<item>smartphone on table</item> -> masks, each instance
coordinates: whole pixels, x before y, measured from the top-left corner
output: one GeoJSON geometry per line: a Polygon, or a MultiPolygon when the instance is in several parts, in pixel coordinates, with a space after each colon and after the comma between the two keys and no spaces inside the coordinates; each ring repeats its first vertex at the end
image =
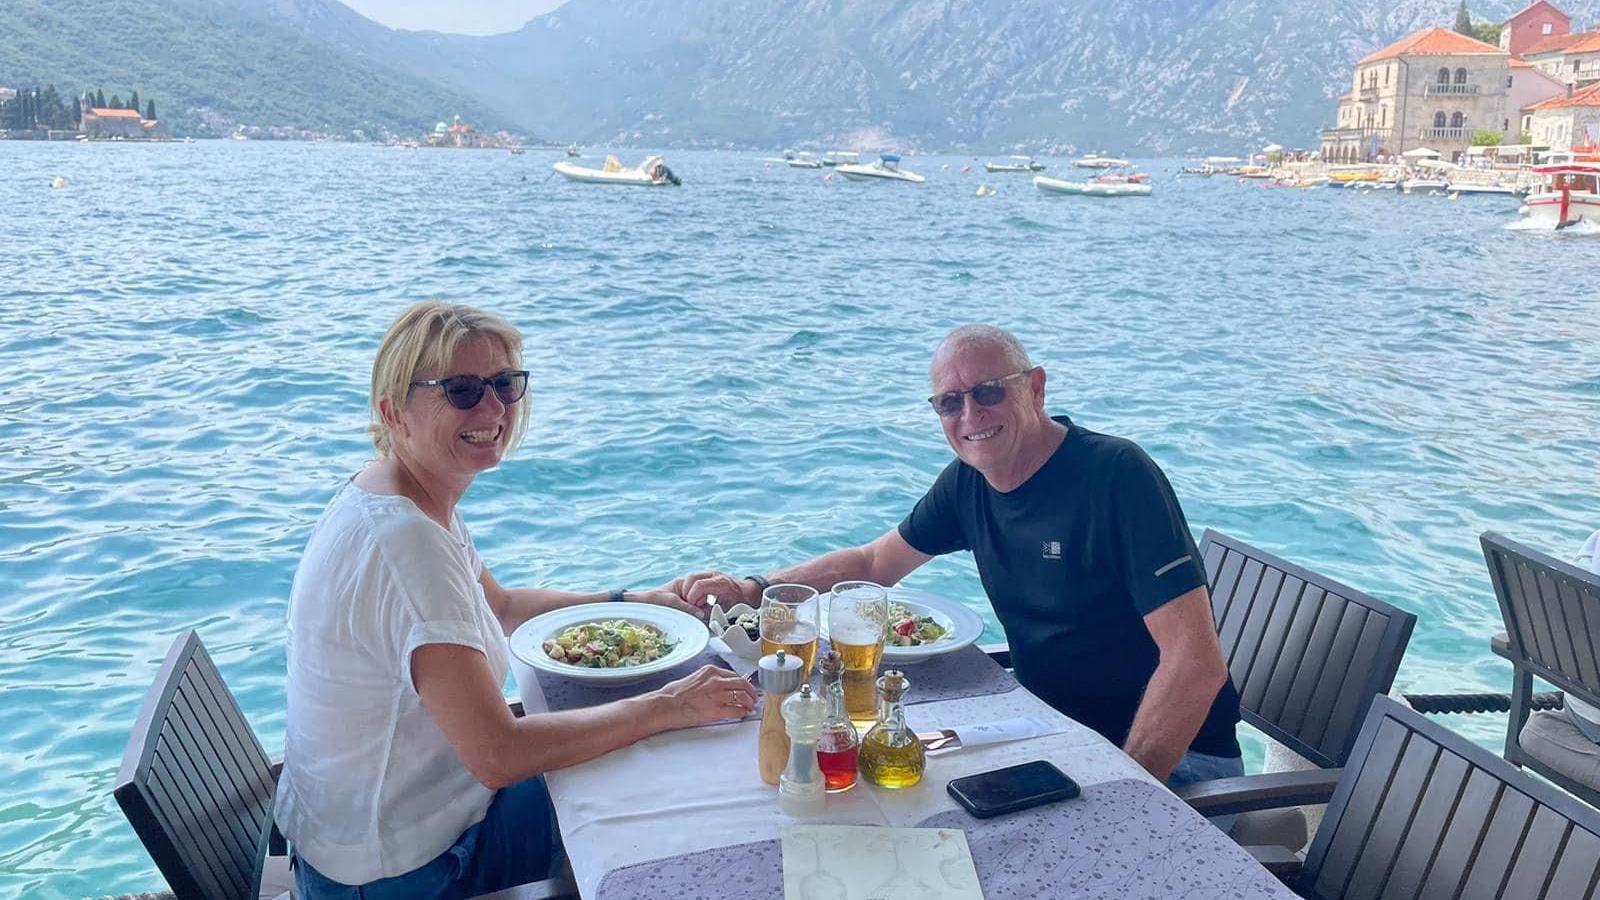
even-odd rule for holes
{"type": "Polygon", "coordinates": [[[947,783],[947,792],[974,817],[985,818],[1018,811],[1039,805],[1079,797],[1079,785],[1050,762],[1042,760],[1030,762],[954,779],[947,783]]]}

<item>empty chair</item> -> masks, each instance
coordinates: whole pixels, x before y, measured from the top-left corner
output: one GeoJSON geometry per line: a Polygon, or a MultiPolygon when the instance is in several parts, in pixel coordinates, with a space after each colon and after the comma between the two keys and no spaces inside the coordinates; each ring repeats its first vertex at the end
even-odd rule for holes
{"type": "Polygon", "coordinates": [[[1513,663],[1513,681],[1504,754],[1507,761],[1533,770],[1591,804],[1600,805],[1600,747],[1583,735],[1564,712],[1531,710],[1534,678],[1541,679],[1559,688],[1566,697],[1600,707],[1600,576],[1489,531],[1479,538],[1507,632],[1491,640],[1492,651],[1513,663]]]}
{"type": "Polygon", "coordinates": [[[113,794],[178,900],[216,900],[276,896],[288,890],[289,872],[280,841],[271,866],[267,865],[276,772],[195,632],[191,630],[176,639],[147,695],[123,757],[113,794]]]}
{"type": "MultiPolygon", "coordinates": [[[[1200,542],[1221,647],[1240,698],[1241,718],[1318,768],[1342,767],[1373,699],[1390,690],[1417,617],[1380,600],[1221,533],[1207,529],[1200,542]]],[[[1234,825],[1233,834],[1244,843],[1276,842],[1295,848],[1305,845],[1306,823],[1302,817],[1280,813],[1272,816],[1244,816],[1234,825]]]]}
{"type": "MultiPolygon", "coordinates": [[[[1385,898],[1476,900],[1577,900],[1600,897],[1600,812],[1512,767],[1507,762],[1385,696],[1374,701],[1349,760],[1339,776],[1322,823],[1303,858],[1276,849],[1258,857],[1306,897],[1316,900],[1379,900],[1385,898]]],[[[1190,801],[1210,814],[1271,804],[1270,791],[1242,798],[1223,789],[1190,801]]],[[[1292,773],[1296,776],[1333,776],[1328,772],[1292,773]]],[[[1298,802],[1297,789],[1289,791],[1291,802],[1298,802]]]]}

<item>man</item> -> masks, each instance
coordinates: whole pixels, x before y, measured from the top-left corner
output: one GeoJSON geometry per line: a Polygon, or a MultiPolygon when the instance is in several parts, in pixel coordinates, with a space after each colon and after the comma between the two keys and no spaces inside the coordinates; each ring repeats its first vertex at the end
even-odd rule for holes
{"type": "Polygon", "coordinates": [[[932,402],[956,459],[898,527],[865,545],[832,552],[787,569],[739,579],[713,571],[685,576],[670,586],[692,603],[737,596],[757,606],[762,583],[795,582],[826,590],[839,581],[858,579],[893,585],[936,555],[968,549],[1008,640],[1018,681],[1057,709],[1115,742],[1148,771],[1172,786],[1244,773],[1237,739],[1238,701],[1217,641],[1202,562],[1170,484],[1152,460],[1129,440],[1099,434],[1044,412],[1046,372],[1031,363],[1019,340],[1000,328],[979,325],[957,328],[944,339],[931,362],[932,402]]]}

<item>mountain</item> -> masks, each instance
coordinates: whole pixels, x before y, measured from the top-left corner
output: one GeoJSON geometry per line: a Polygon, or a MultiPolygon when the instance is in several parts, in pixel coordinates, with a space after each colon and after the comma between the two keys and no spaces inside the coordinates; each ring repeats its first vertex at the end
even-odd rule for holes
{"type": "MultiPolygon", "coordinates": [[[[510,34],[482,37],[393,30],[364,18],[336,0],[71,0],[75,13],[48,12],[43,0],[5,0],[22,8],[23,32],[0,28],[0,80],[130,86],[162,103],[165,91],[189,109],[215,110],[238,121],[293,120],[339,126],[383,122],[415,131],[451,113],[561,141],[680,145],[1075,149],[1157,154],[1244,150],[1273,140],[1294,147],[1313,147],[1348,85],[1354,60],[1417,29],[1453,22],[1457,0],[839,0],[573,0],[510,34]]],[[[1521,0],[1486,0],[1472,11],[1479,20],[1501,21],[1522,5],[1521,0]]],[[[1572,0],[1561,5],[1578,23],[1600,22],[1600,0],[1572,0]]]]}
{"type": "Polygon", "coordinates": [[[322,38],[263,14],[259,4],[208,0],[5,0],[0,36],[0,86],[55,85],[67,99],[90,87],[125,96],[131,89],[156,102],[158,115],[177,134],[226,134],[239,124],[345,133],[357,127],[375,135],[386,130],[419,136],[440,120],[459,114],[478,125],[495,127],[507,121],[458,88],[432,82],[367,56],[345,52],[322,38]]]}

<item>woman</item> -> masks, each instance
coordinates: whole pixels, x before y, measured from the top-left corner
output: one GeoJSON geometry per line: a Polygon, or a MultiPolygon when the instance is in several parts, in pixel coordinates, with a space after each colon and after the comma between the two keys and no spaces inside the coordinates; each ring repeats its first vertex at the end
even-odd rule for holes
{"type": "MultiPolygon", "coordinates": [[[[743,715],[755,704],[754,688],[730,672],[709,667],[646,695],[590,709],[512,717],[500,692],[509,668],[504,637],[529,618],[550,609],[609,597],[501,587],[482,563],[456,506],[477,473],[496,466],[528,428],[520,335],[507,321],[469,307],[424,301],[405,311],[383,338],[372,369],[370,426],[379,457],[340,490],[316,524],[295,577],[289,605],[287,738],[274,815],[294,847],[297,890],[301,898],[471,896],[548,876],[561,851],[541,773],[578,763],[661,731],[743,715]]],[[[691,608],[669,591],[624,594],[625,600],[691,608]]]]}

